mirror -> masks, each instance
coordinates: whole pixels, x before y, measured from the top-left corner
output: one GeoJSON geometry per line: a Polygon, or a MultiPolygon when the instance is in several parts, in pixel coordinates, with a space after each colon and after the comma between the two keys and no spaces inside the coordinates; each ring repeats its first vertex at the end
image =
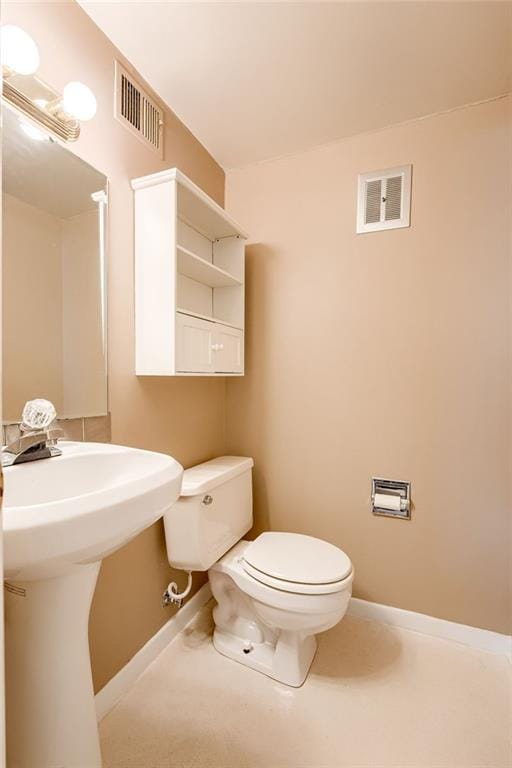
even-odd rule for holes
{"type": "Polygon", "coordinates": [[[59,419],[107,414],[105,245],[106,191],[107,178],[49,136],[14,110],[4,106],[2,110],[3,126],[2,153],[2,206],[3,220],[2,243],[3,422],[19,421],[24,403],[31,398],[42,397],[54,403],[59,419]]]}

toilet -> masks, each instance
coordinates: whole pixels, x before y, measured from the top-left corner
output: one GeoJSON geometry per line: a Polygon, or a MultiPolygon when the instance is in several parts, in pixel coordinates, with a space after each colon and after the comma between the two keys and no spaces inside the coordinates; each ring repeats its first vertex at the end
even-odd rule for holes
{"type": "Polygon", "coordinates": [[[207,571],[212,592],[217,604],[213,612],[215,626],[213,640],[215,648],[224,655],[290,686],[299,687],[305,680],[317,649],[316,634],[333,627],[345,615],[351,594],[354,571],[349,557],[340,549],[325,541],[298,533],[264,532],[253,541],[242,539],[253,525],[252,498],[252,458],[223,456],[184,471],[181,496],[164,517],[167,552],[170,566],[189,571],[207,571]]]}

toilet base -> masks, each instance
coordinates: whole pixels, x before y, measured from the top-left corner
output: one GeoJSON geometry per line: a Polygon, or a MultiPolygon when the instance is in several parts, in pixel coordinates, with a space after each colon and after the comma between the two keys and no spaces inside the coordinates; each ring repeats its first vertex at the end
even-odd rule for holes
{"type": "Polygon", "coordinates": [[[317,643],[315,635],[302,636],[298,632],[281,631],[276,642],[267,641],[261,642],[251,642],[216,627],[213,636],[213,645],[221,654],[247,666],[291,687],[299,687],[304,683],[317,650],[317,643]]]}

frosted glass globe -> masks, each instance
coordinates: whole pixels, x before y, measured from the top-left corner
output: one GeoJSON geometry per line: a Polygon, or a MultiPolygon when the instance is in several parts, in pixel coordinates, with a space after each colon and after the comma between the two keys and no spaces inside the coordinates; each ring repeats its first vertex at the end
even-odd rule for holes
{"type": "Polygon", "coordinates": [[[72,81],[65,86],[63,91],[62,108],[64,112],[77,120],[84,121],[91,119],[96,114],[96,100],[94,95],[88,87],[81,83],[76,81],[72,81]]]}
{"type": "Polygon", "coordinates": [[[45,399],[34,399],[25,404],[22,415],[22,425],[31,429],[46,429],[55,419],[57,414],[54,405],[49,401],[45,399]]]}
{"type": "Polygon", "coordinates": [[[1,65],[19,74],[28,75],[35,73],[39,65],[39,52],[35,43],[29,35],[22,29],[14,25],[3,25],[0,30],[1,65]]]}

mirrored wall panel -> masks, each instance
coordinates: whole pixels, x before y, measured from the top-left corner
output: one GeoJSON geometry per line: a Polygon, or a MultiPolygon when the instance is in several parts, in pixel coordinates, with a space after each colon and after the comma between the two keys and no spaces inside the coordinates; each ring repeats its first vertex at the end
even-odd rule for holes
{"type": "Polygon", "coordinates": [[[106,256],[105,251],[106,177],[4,105],[2,152],[3,159],[2,190],[3,231],[2,235],[3,261],[2,266],[3,422],[19,421],[24,403],[31,398],[42,397],[53,402],[60,418],[107,414],[106,343],[106,256]]]}

